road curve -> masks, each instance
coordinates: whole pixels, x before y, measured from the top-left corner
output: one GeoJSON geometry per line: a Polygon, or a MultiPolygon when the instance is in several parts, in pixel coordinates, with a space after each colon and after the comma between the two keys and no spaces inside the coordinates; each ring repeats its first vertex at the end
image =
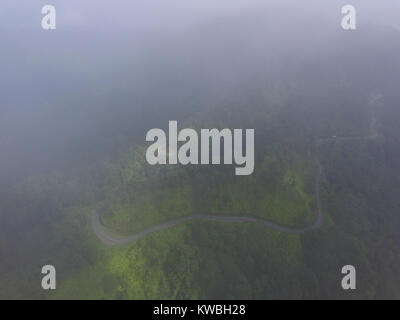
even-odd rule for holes
{"type": "MultiPolygon", "coordinates": [[[[317,217],[312,225],[300,228],[294,228],[286,227],[270,221],[259,218],[247,216],[221,216],[206,214],[190,215],[170,220],[166,222],[152,226],[138,233],[128,236],[112,235],[106,230],[101,223],[99,216],[101,208],[92,209],[91,222],[94,232],[99,240],[105,245],[114,246],[122,245],[136,241],[152,233],[169,228],[173,227],[191,220],[199,220],[219,222],[240,223],[257,223],[285,233],[300,234],[312,230],[318,229],[322,226],[323,220],[323,213],[321,208],[320,189],[320,185],[322,173],[322,167],[319,161],[317,163],[317,172],[315,184],[315,196],[317,204],[317,217]]],[[[316,141],[316,146],[317,148],[323,143],[338,140],[363,140],[376,138],[378,135],[376,128],[376,119],[373,115],[370,126],[371,133],[365,136],[337,137],[321,138],[316,141]]]]}

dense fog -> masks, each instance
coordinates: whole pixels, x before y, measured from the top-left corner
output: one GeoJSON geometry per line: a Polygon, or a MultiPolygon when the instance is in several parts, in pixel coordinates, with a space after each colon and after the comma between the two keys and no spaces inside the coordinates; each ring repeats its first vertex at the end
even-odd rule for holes
{"type": "Polygon", "coordinates": [[[400,298],[398,266],[400,262],[399,175],[400,141],[399,112],[400,52],[400,2],[396,0],[112,0],[0,0],[0,298],[96,298],[105,299],[256,298],[400,298]],[[151,166],[143,160],[146,132],[154,128],[167,128],[169,120],[177,120],[180,126],[199,128],[221,127],[255,129],[255,171],[251,177],[235,177],[225,166],[174,166],[151,166]],[[163,229],[163,223],[175,227],[128,246],[109,251],[95,231],[103,227],[122,234],[147,236],[146,228],[163,229]],[[347,263],[355,263],[360,275],[360,286],[351,294],[340,289],[338,270],[347,263]],[[39,287],[40,266],[55,263],[60,279],[59,291],[46,293],[39,287]],[[42,30],[43,5],[54,5],[57,11],[56,30],[42,30]],[[356,8],[356,30],[344,30],[341,25],[343,6],[350,4],[356,8]],[[211,223],[204,221],[184,224],[188,215],[223,214],[211,223]]]}
{"type": "Polygon", "coordinates": [[[209,108],[219,104],[229,93],[270,83],[290,82],[302,85],[307,94],[317,93],[322,80],[333,80],[340,64],[354,71],[352,80],[371,87],[393,82],[389,77],[398,75],[386,71],[387,61],[398,57],[399,39],[395,32],[400,10],[399,1],[390,1],[377,5],[375,1],[351,1],[356,6],[358,30],[347,33],[340,28],[342,1],[178,1],[60,1],[54,4],[57,10],[57,30],[47,31],[41,29],[41,7],[49,1],[18,1],[19,5],[7,0],[2,2],[0,17],[0,31],[2,39],[0,84],[2,89],[0,111],[0,143],[2,163],[1,176],[65,164],[71,165],[74,161],[91,163],[105,148],[111,148],[120,136],[134,136],[143,141],[143,132],[168,119],[178,118],[178,114],[190,114],[192,109],[209,108]],[[373,72],[375,76],[365,78],[373,72]]]}

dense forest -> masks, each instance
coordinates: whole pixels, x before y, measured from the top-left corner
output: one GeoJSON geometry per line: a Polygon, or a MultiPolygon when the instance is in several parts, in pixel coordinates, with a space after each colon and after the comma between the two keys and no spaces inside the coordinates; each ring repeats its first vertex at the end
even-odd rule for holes
{"type": "MultiPolygon", "coordinates": [[[[163,38],[135,39],[136,50],[126,46],[127,36],[104,34],[86,45],[84,37],[71,38],[60,30],[62,37],[53,39],[64,60],[61,73],[71,86],[64,87],[45,78],[53,73],[40,73],[42,81],[52,89],[43,102],[44,89],[32,84],[29,102],[21,95],[4,94],[1,101],[3,106],[20,105],[24,112],[5,107],[0,110],[0,292],[0,299],[354,299],[400,299],[400,161],[399,95],[397,85],[400,81],[400,32],[394,28],[370,25],[350,35],[324,24],[321,30],[310,33],[306,18],[297,29],[304,43],[292,42],[291,28],[282,29],[277,39],[275,29],[263,19],[271,14],[253,12],[223,20],[216,19],[186,32],[162,30],[163,38]],[[145,133],[150,128],[166,128],[171,119],[178,120],[182,128],[255,128],[255,171],[251,176],[236,177],[231,166],[150,166],[145,159],[145,133]],[[320,190],[323,222],[321,227],[301,233],[287,233],[256,223],[235,223],[191,220],[121,246],[107,246],[100,241],[93,230],[91,218],[93,209],[102,208],[100,219],[104,229],[113,234],[129,235],[175,218],[196,214],[257,217],[291,229],[313,225],[317,212],[315,188],[319,165],[322,169],[320,190]],[[57,268],[57,290],[42,291],[40,269],[47,263],[57,268]],[[357,290],[343,291],[341,267],[350,264],[357,268],[357,290]],[[95,44],[103,48],[96,55],[98,66],[91,60],[95,44]],[[371,135],[371,119],[377,136],[372,139],[356,139],[371,135]],[[30,103],[40,105],[40,112],[33,112],[27,107],[30,103]],[[77,53],[69,45],[78,41],[83,47],[77,53]],[[270,31],[259,33],[260,24],[270,31]],[[341,140],[332,137],[356,137],[341,140]]],[[[17,50],[12,38],[5,38],[6,48],[0,57],[4,62],[30,54],[17,50]]],[[[58,59],[48,52],[44,60],[56,69],[58,59]]],[[[24,60],[27,71],[39,73],[37,65],[24,60]]],[[[0,78],[2,86],[14,83],[0,78]]],[[[40,44],[48,40],[38,35],[40,44]]]]}

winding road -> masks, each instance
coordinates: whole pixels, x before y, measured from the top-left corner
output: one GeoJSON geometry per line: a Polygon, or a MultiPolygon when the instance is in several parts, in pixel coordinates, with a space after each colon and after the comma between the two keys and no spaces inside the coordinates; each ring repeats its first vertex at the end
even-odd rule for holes
{"type": "MultiPolygon", "coordinates": [[[[315,184],[315,196],[317,204],[317,217],[312,225],[300,228],[292,228],[283,226],[260,218],[245,216],[221,216],[206,214],[190,215],[168,221],[148,228],[138,233],[128,236],[122,236],[110,234],[101,224],[99,216],[101,209],[102,208],[92,209],[91,221],[94,232],[98,238],[103,244],[113,246],[122,245],[130,243],[140,239],[152,233],[172,227],[186,222],[192,220],[199,220],[234,223],[256,223],[285,233],[300,234],[312,230],[318,229],[322,226],[323,220],[323,213],[321,208],[320,189],[320,185],[322,173],[322,167],[319,161],[317,163],[317,172],[315,184]]],[[[370,134],[365,136],[338,137],[334,136],[329,138],[322,138],[317,140],[316,145],[317,149],[322,143],[338,140],[358,140],[375,139],[378,135],[376,128],[377,119],[373,115],[370,125],[370,134]]]]}

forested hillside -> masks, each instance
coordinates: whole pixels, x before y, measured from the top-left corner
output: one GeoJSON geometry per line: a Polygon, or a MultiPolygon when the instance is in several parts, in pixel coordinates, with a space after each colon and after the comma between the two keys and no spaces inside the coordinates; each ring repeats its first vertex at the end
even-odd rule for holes
{"type": "MultiPolygon", "coordinates": [[[[358,33],[344,33],[317,16],[313,22],[302,16],[278,29],[273,12],[249,11],[222,19],[218,17],[182,30],[160,28],[152,37],[143,38],[138,33],[106,33],[88,39],[74,30],[73,36],[63,29],[52,41],[56,49],[32,60],[49,39],[40,34],[35,39],[41,44],[27,51],[19,50],[11,37],[5,37],[6,49],[0,55],[8,69],[21,60],[26,71],[39,76],[22,96],[10,91],[1,98],[0,133],[0,299],[292,299],[365,299],[400,298],[400,140],[398,84],[400,80],[400,32],[393,27],[367,24],[358,33]],[[176,120],[181,128],[253,128],[255,132],[255,172],[248,176],[235,176],[233,167],[228,165],[203,166],[179,165],[151,166],[146,161],[146,132],[152,128],[167,128],[169,120],[176,120]],[[202,214],[258,218],[286,228],[282,230],[258,223],[192,220],[150,234],[124,245],[107,247],[93,230],[92,212],[101,208],[100,221],[103,228],[112,235],[127,236],[178,218],[202,214]],[[57,268],[57,290],[48,292],[41,289],[41,267],[48,263],[57,268]],[[357,290],[344,291],[341,286],[341,267],[349,264],[357,268],[357,290]],[[69,81],[68,86],[51,81],[52,72],[69,81]],[[315,223],[318,212],[318,193],[323,216],[320,225],[315,223]],[[295,28],[300,40],[294,41],[292,33],[295,28]],[[321,23],[321,28],[311,28],[314,23],[321,23]]],[[[25,73],[3,81],[4,86],[21,76],[20,87],[25,87],[25,73]]],[[[32,32],[20,46],[30,48],[32,32]]]]}

